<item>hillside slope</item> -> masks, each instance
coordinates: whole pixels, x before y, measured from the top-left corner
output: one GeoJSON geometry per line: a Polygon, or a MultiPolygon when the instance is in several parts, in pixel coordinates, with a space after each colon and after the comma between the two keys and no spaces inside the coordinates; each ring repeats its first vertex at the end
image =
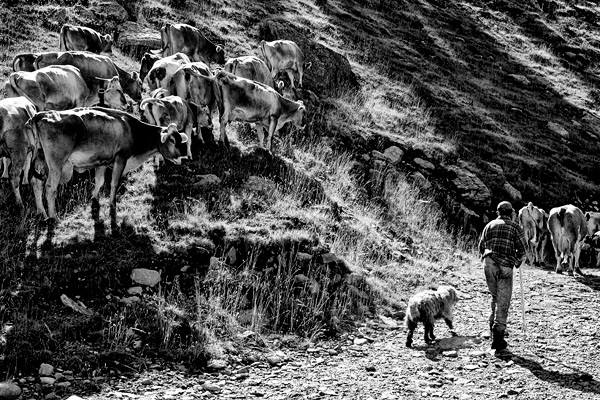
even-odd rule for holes
{"type": "MultiPolygon", "coordinates": [[[[569,202],[589,203],[598,196],[599,133],[595,113],[597,7],[586,3],[493,1],[489,2],[295,1],[162,1],[58,0],[24,4],[13,2],[0,10],[4,24],[0,33],[0,79],[9,76],[12,57],[21,52],[57,50],[59,28],[65,23],[83,23],[106,33],[119,32],[134,22],[155,32],[166,21],[192,23],[224,47],[230,56],[254,53],[260,40],[280,33],[308,45],[307,56],[316,65],[307,72],[306,86],[320,97],[310,105],[310,121],[304,132],[281,132],[271,153],[255,148],[256,135],[241,123],[227,127],[233,147],[197,146],[195,160],[180,167],[169,165],[157,169],[149,163],[126,178],[120,188],[117,226],[109,227],[106,198],[101,201],[101,214],[95,221],[89,216],[90,174],[83,174],[62,189],[58,227],[51,232],[31,215],[19,216],[6,184],[0,198],[0,220],[4,235],[0,242],[1,276],[2,368],[10,374],[33,369],[42,361],[51,361],[91,377],[99,370],[125,374],[119,364],[143,370],[146,357],[180,360],[194,367],[206,367],[210,360],[241,358],[252,364],[236,335],[246,331],[295,333],[310,341],[356,328],[356,321],[378,313],[401,319],[406,299],[416,288],[442,282],[460,284],[454,272],[477,265],[468,240],[455,232],[479,228],[498,199],[510,198],[517,207],[529,200],[547,208],[569,202]],[[133,268],[160,270],[162,283],[154,288],[140,288],[129,279],[133,268]],[[341,62],[347,58],[359,85],[337,79],[343,65],[324,66],[321,54],[341,62]],[[81,317],[60,301],[62,294],[85,303],[95,313],[81,317]]],[[[112,59],[132,71],[140,67],[118,39],[112,59]]],[[[32,202],[30,190],[24,187],[25,199],[32,202]]]]}

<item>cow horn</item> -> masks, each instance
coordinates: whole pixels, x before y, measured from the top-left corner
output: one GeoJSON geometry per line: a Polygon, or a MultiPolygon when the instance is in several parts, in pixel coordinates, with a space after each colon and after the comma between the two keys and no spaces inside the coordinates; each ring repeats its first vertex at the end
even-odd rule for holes
{"type": "Polygon", "coordinates": [[[221,45],[217,45],[215,50],[217,51],[215,52],[221,52],[223,51],[223,47],[221,45]]]}

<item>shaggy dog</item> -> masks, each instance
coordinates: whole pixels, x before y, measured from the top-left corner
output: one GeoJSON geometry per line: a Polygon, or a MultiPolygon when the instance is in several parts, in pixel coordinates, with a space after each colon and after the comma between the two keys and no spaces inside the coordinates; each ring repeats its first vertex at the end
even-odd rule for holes
{"type": "Polygon", "coordinates": [[[439,286],[436,291],[432,289],[419,292],[410,298],[406,311],[405,321],[408,332],[406,343],[406,347],[412,347],[412,342],[413,334],[419,322],[423,322],[425,330],[424,339],[426,343],[434,342],[435,338],[433,331],[435,320],[443,318],[454,336],[455,335],[452,322],[453,318],[453,310],[454,304],[458,301],[458,297],[454,288],[450,286],[439,286]]]}

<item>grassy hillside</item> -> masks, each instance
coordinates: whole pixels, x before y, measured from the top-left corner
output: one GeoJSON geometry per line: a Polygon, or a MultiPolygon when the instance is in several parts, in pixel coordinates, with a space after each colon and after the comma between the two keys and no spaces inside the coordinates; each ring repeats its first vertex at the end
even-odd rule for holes
{"type": "MultiPolygon", "coordinates": [[[[414,179],[415,163],[392,164],[373,152],[394,143],[403,146],[409,159],[421,157],[440,165],[462,164],[488,184],[494,201],[506,197],[505,188],[497,183],[498,170],[527,199],[545,207],[586,199],[598,192],[599,133],[596,129],[596,97],[597,7],[588,3],[481,2],[227,1],[177,2],[122,2],[132,20],[157,29],[166,20],[193,23],[225,46],[229,55],[255,54],[262,20],[280,16],[318,42],[348,57],[361,86],[357,91],[344,88],[326,94],[312,107],[309,127],[302,133],[281,133],[271,153],[255,148],[256,135],[241,123],[227,127],[233,147],[198,146],[195,160],[180,167],[168,165],[158,169],[149,163],[125,178],[119,194],[117,227],[109,227],[106,197],[101,202],[100,219],[93,221],[88,203],[92,185],[89,174],[83,174],[61,191],[59,226],[50,232],[31,215],[19,216],[6,183],[0,197],[1,257],[0,320],[3,324],[1,369],[11,373],[35,367],[44,360],[90,375],[99,368],[125,373],[118,362],[139,368],[142,358],[158,355],[204,366],[207,360],[248,355],[241,345],[244,331],[297,333],[309,341],[350,328],[366,314],[378,312],[399,318],[406,299],[419,286],[442,282],[456,283],[452,270],[472,267],[476,262],[465,239],[455,235],[445,199],[454,195],[442,185],[448,179],[439,167],[426,176],[438,191],[414,179]],[[138,292],[129,278],[132,268],[149,268],[161,271],[161,285],[138,292]],[[62,294],[82,302],[94,312],[84,317],[61,302],[62,294]]],[[[12,57],[19,52],[56,50],[60,26],[66,22],[86,24],[109,33],[119,24],[85,1],[41,2],[31,5],[18,4],[0,9],[5,28],[0,34],[0,79],[9,76],[12,57]]],[[[137,61],[115,49],[114,60],[128,69],[139,69],[137,61]]],[[[25,187],[25,199],[32,203],[30,190],[25,187]]]]}

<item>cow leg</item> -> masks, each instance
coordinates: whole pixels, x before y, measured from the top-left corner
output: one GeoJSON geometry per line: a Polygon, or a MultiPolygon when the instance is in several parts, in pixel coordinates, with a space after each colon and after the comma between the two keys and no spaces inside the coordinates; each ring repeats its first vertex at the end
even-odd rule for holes
{"type": "Polygon", "coordinates": [[[95,171],[95,179],[94,188],[92,194],[91,208],[92,214],[92,219],[98,222],[99,218],[99,207],[100,209],[99,200],[99,195],[100,191],[104,184],[105,180],[105,175],[106,167],[97,167],[95,171]]]}
{"type": "Polygon", "coordinates": [[[270,150],[271,146],[272,139],[274,135],[277,125],[277,117],[272,116],[270,119],[269,129],[267,141],[267,150],[270,150]]]}
{"type": "Polygon", "coordinates": [[[18,206],[22,209],[24,209],[24,205],[20,193],[20,182],[21,178],[22,166],[18,166],[13,164],[13,168],[10,173],[10,180],[11,184],[18,206]]]}
{"type": "Polygon", "coordinates": [[[256,124],[256,129],[258,137],[259,145],[261,148],[265,148],[264,145],[264,128],[262,124],[256,124]]]}
{"type": "Polygon", "coordinates": [[[555,254],[556,261],[556,265],[555,272],[559,274],[562,274],[562,270],[561,265],[562,257],[561,253],[558,248],[558,243],[556,242],[560,239],[552,237],[552,243],[555,254]]]}
{"type": "Polygon", "coordinates": [[[56,199],[58,186],[60,182],[62,168],[49,167],[48,177],[46,183],[46,197],[48,208],[48,216],[49,220],[56,220],[56,199]]]}
{"type": "Polygon", "coordinates": [[[286,72],[291,83],[291,87],[294,91],[296,89],[295,87],[294,80],[294,76],[292,70],[288,69],[286,72]]]}
{"type": "Polygon", "coordinates": [[[191,119],[190,118],[184,127],[184,131],[185,133],[188,137],[188,139],[186,143],[187,147],[187,155],[190,161],[191,160],[193,159],[192,154],[192,145],[193,127],[193,123],[191,119]]]}
{"type": "Polygon", "coordinates": [[[40,216],[45,219],[49,219],[44,208],[43,201],[43,181],[33,176],[30,183],[32,187],[34,195],[36,206],[37,211],[40,216]]]}
{"type": "Polygon", "coordinates": [[[573,262],[574,266],[574,272],[575,272],[583,276],[584,275],[580,268],[579,260],[581,252],[581,250],[583,242],[584,241],[580,240],[576,242],[574,252],[573,258],[574,258],[573,262]]]}
{"type": "Polygon", "coordinates": [[[9,179],[9,169],[11,162],[10,158],[6,157],[2,157],[3,172],[1,178],[2,179],[9,179]]]}
{"type": "Polygon", "coordinates": [[[119,182],[126,164],[126,160],[121,158],[117,156],[114,163],[113,168],[111,179],[110,202],[110,209],[111,227],[115,228],[117,226],[116,215],[116,193],[119,182]]]}
{"type": "Polygon", "coordinates": [[[226,133],[226,127],[227,123],[229,120],[229,114],[227,110],[226,111],[225,109],[220,118],[220,136],[219,141],[223,144],[229,145],[228,139],[226,133]]]}

